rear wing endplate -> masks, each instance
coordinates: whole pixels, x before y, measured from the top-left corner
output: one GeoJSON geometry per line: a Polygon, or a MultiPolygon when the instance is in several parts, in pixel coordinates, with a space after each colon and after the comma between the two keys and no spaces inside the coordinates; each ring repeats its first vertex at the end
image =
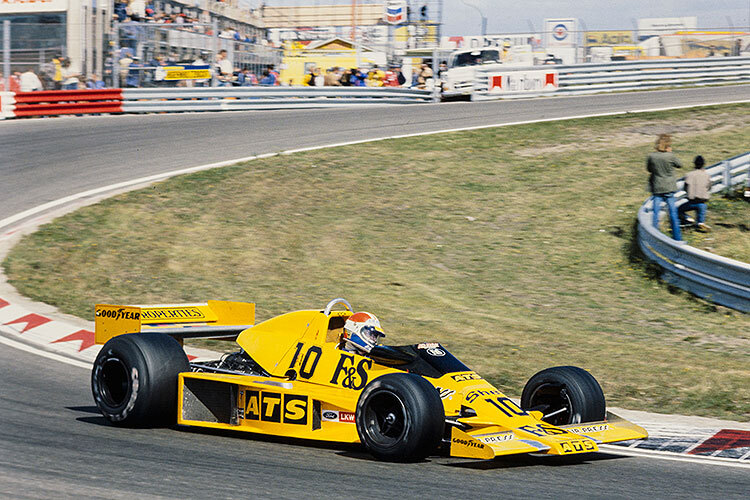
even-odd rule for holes
{"type": "Polygon", "coordinates": [[[95,304],[95,340],[97,344],[104,344],[111,338],[122,334],[156,332],[167,334],[179,339],[190,338],[211,338],[234,339],[244,330],[253,326],[255,319],[255,303],[250,303],[210,300],[205,303],[193,304],[150,305],[131,306],[104,304],[95,304]]]}

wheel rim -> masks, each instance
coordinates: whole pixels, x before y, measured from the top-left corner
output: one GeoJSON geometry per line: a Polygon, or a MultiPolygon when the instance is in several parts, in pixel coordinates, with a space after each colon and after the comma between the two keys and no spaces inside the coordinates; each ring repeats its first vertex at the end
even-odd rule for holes
{"type": "Polygon", "coordinates": [[[107,405],[111,407],[118,407],[124,403],[127,397],[130,377],[129,378],[128,370],[123,361],[118,358],[109,358],[102,364],[99,391],[102,398],[107,405]]]}
{"type": "Polygon", "coordinates": [[[543,415],[542,420],[553,425],[563,425],[573,423],[576,415],[574,411],[573,405],[565,385],[561,384],[548,383],[541,385],[534,390],[529,399],[529,410],[542,411],[543,415]]]}
{"type": "Polygon", "coordinates": [[[370,441],[382,447],[387,447],[399,442],[406,433],[408,426],[407,415],[405,405],[397,395],[390,391],[382,390],[372,396],[365,410],[365,432],[370,441]]]}

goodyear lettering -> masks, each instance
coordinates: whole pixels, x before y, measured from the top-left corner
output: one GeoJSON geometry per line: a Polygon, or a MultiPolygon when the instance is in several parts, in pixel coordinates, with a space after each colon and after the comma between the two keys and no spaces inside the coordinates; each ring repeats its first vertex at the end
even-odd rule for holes
{"type": "Polygon", "coordinates": [[[355,359],[354,355],[346,354],[342,353],[329,383],[343,386],[343,387],[355,390],[363,389],[367,383],[368,379],[368,374],[367,370],[371,368],[373,363],[371,359],[363,358],[355,365],[355,359]]]}
{"type": "Polygon", "coordinates": [[[308,406],[308,396],[300,395],[265,392],[254,390],[247,390],[245,393],[245,408],[240,411],[240,417],[249,420],[256,420],[268,422],[303,425],[307,424],[308,406]]]}
{"type": "Polygon", "coordinates": [[[454,443],[466,446],[478,448],[484,448],[485,445],[481,443],[472,440],[468,440],[459,438],[453,438],[452,441],[454,443]]]}
{"type": "Polygon", "coordinates": [[[459,382],[474,380],[480,380],[483,378],[475,372],[465,372],[467,373],[462,373],[451,375],[451,377],[454,381],[459,382]]]}
{"type": "Polygon", "coordinates": [[[490,390],[474,390],[469,392],[466,396],[466,400],[469,404],[473,402],[480,396],[485,396],[498,395],[502,394],[501,390],[494,389],[490,390]]]}
{"type": "Polygon", "coordinates": [[[142,310],[142,315],[143,319],[151,320],[160,319],[201,319],[206,317],[198,308],[192,307],[184,307],[182,308],[174,308],[152,309],[142,310]]]}
{"type": "Polygon", "coordinates": [[[587,440],[578,440],[574,441],[562,442],[561,447],[563,453],[578,453],[588,451],[594,451],[595,447],[594,442],[587,440]]]}
{"type": "Polygon", "coordinates": [[[548,424],[541,423],[534,425],[527,425],[519,427],[519,429],[540,437],[552,435],[556,435],[569,434],[569,432],[563,429],[559,428],[553,426],[548,424]]]}
{"type": "Polygon", "coordinates": [[[140,312],[125,311],[123,307],[118,309],[98,309],[94,312],[96,317],[109,318],[117,320],[123,319],[132,320],[140,320],[140,312]]]}

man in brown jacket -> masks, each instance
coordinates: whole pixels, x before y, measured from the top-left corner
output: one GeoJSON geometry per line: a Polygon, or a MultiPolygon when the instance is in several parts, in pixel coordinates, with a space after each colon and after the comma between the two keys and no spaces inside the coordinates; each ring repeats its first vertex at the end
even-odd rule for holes
{"type": "Polygon", "coordinates": [[[697,220],[696,227],[699,231],[709,231],[710,227],[705,224],[705,219],[707,208],[706,203],[710,196],[711,180],[709,175],[703,168],[705,164],[704,158],[699,154],[694,160],[695,169],[686,175],[684,182],[688,200],[678,208],[678,212],[681,224],[686,225],[693,221],[688,218],[685,213],[689,211],[696,211],[696,216],[697,220]]]}

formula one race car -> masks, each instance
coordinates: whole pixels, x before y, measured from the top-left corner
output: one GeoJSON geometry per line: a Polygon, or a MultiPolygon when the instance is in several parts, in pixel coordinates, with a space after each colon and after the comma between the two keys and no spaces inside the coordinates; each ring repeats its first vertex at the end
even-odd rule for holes
{"type": "Polygon", "coordinates": [[[648,437],[645,429],[606,412],[604,396],[598,383],[587,371],[571,366],[553,367],[537,373],[526,383],[519,406],[435,342],[401,346],[372,345],[367,353],[346,351],[348,321],[354,314],[347,300],[334,298],[324,309],[290,312],[254,325],[255,307],[250,303],[213,301],[203,304],[152,306],[95,305],[96,341],[104,344],[95,361],[91,380],[95,404],[111,423],[127,426],[185,425],[343,443],[362,443],[376,458],[391,461],[416,461],[436,453],[458,457],[488,459],[503,455],[525,453],[568,455],[598,451],[598,444],[648,437]],[[241,349],[215,361],[190,363],[181,346],[182,339],[191,337],[234,338],[241,349]],[[347,310],[332,310],[339,304],[347,310]]]}

